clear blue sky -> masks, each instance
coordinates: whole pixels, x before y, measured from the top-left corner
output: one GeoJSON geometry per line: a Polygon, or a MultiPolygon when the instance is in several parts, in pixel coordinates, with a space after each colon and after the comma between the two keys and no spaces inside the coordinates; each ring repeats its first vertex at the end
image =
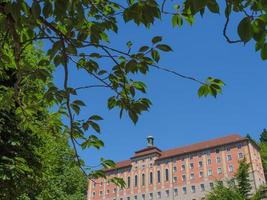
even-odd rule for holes
{"type": "MultiPolygon", "coordinates": [[[[121,49],[125,48],[125,43],[129,40],[136,42],[138,46],[142,44],[148,44],[152,37],[156,35],[162,35],[165,42],[171,45],[174,52],[167,54],[162,54],[160,65],[173,69],[178,72],[193,76],[203,80],[209,76],[217,77],[225,81],[226,85],[222,94],[217,97],[199,98],[197,94],[198,84],[186,80],[180,79],[170,74],[152,69],[149,74],[143,78],[149,88],[147,96],[154,103],[149,112],[144,113],[135,126],[126,115],[120,120],[118,110],[107,111],[106,100],[112,93],[105,89],[88,89],[79,93],[80,97],[88,104],[83,110],[80,117],[86,118],[94,113],[105,117],[101,123],[102,133],[100,137],[105,141],[105,147],[99,151],[95,150],[82,151],[81,156],[90,165],[97,164],[100,156],[118,161],[128,159],[137,150],[146,146],[145,138],[149,135],[154,135],[156,145],[163,150],[223,136],[232,133],[249,134],[257,140],[262,129],[267,127],[267,64],[261,60],[259,54],[255,52],[253,42],[245,46],[241,44],[228,44],[222,34],[224,19],[223,15],[212,15],[208,14],[203,19],[199,18],[193,26],[186,25],[181,28],[172,28],[169,19],[165,17],[154,25],[150,30],[130,24],[121,23],[118,35],[111,34],[110,38],[112,46],[121,49]]],[[[72,70],[71,79],[73,86],[89,85],[93,78],[88,75],[72,70]]],[[[55,74],[57,84],[62,84],[62,70],[58,69],[55,74]]],[[[236,29],[230,30],[230,35],[236,38],[236,29]]],[[[237,16],[234,20],[233,25],[240,20],[237,16]]]]}

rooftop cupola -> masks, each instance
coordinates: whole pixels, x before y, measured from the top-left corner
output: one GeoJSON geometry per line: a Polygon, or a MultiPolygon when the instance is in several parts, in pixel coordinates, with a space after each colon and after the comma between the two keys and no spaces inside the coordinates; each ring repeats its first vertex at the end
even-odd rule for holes
{"type": "Polygon", "coordinates": [[[149,147],[153,147],[154,145],[154,140],[153,136],[148,136],[147,139],[147,146],[149,147]]]}

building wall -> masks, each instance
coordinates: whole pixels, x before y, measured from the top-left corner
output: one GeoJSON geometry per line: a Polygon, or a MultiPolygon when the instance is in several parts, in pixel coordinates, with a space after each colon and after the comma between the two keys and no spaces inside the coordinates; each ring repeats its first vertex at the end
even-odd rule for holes
{"type": "Polygon", "coordinates": [[[123,178],[128,185],[128,177],[130,177],[130,186],[122,190],[113,184],[109,183],[105,180],[94,180],[98,183],[96,184],[89,180],[88,193],[88,200],[136,200],[134,199],[142,200],[144,194],[146,200],[149,200],[152,194],[152,199],[171,200],[190,200],[203,198],[207,192],[211,190],[211,185],[220,180],[226,182],[232,179],[238,168],[239,162],[244,156],[251,165],[250,175],[252,184],[254,190],[266,182],[265,181],[259,150],[254,145],[247,141],[244,141],[239,143],[231,144],[215,148],[188,154],[178,156],[162,160],[158,160],[159,156],[155,154],[143,157],[133,158],[131,167],[116,170],[110,173],[110,177],[115,176],[123,178]],[[136,174],[138,177],[138,186],[135,188],[134,181],[136,174]],[[153,172],[153,184],[150,184],[150,172],[153,172]],[[145,185],[142,184],[142,174],[145,174],[145,185]],[[160,182],[158,182],[157,172],[160,171],[160,182]],[[168,169],[168,180],[166,180],[166,169],[168,169]],[[186,193],[185,195],[182,188],[186,188],[186,193]],[[200,176],[200,172],[203,172],[203,177],[200,176]],[[182,179],[183,175],[186,176],[185,180],[182,179]],[[203,162],[201,167],[198,162],[203,162]],[[196,187],[194,192],[191,187],[196,187]],[[205,188],[200,188],[203,184],[205,188]],[[160,193],[161,198],[158,197],[160,193]]]}

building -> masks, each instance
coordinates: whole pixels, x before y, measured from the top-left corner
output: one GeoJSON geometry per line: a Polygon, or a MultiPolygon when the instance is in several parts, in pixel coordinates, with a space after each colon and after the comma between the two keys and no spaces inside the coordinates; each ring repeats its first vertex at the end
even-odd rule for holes
{"type": "Polygon", "coordinates": [[[148,143],[147,147],[138,151],[129,159],[124,161],[118,162],[116,168],[106,171],[108,177],[120,177],[124,179],[126,183],[126,188],[121,189],[113,184],[109,183],[105,180],[95,180],[95,182],[89,181],[88,192],[88,200],[159,200],[193,200],[202,199],[208,191],[214,187],[215,181],[229,181],[234,175],[238,168],[239,161],[245,157],[249,163],[251,163],[250,175],[253,191],[265,182],[264,174],[258,146],[245,137],[236,134],[228,136],[164,151],[154,146],[153,137],[149,136],[147,139],[148,143]]]}

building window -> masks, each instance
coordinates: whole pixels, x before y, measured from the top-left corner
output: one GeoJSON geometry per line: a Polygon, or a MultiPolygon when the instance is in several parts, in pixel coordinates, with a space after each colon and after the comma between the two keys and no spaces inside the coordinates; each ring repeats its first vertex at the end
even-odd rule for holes
{"type": "Polygon", "coordinates": [[[228,167],[228,171],[231,172],[233,172],[233,165],[229,165],[228,167]]]}
{"type": "Polygon", "coordinates": [[[150,172],[150,184],[153,184],[153,174],[154,173],[150,172]]]}
{"type": "Polygon", "coordinates": [[[189,157],[191,161],[193,159],[193,155],[191,155],[189,157]]]}
{"type": "Polygon", "coordinates": [[[203,162],[201,161],[199,161],[199,168],[202,168],[203,166],[203,162]]]}
{"type": "Polygon", "coordinates": [[[101,197],[103,195],[103,191],[100,191],[99,194],[101,197]]]}
{"type": "Polygon", "coordinates": [[[185,167],[184,163],[181,167],[181,170],[184,171],[185,171],[185,167]]]}
{"type": "Polygon", "coordinates": [[[127,182],[128,184],[127,185],[129,189],[130,187],[130,177],[129,176],[127,182]]]}
{"type": "Polygon", "coordinates": [[[160,171],[157,171],[157,178],[159,184],[161,182],[161,178],[160,171]]]}
{"type": "Polygon", "coordinates": [[[175,177],[177,176],[173,177],[173,181],[176,182],[177,182],[177,177],[175,177]]]}
{"type": "Polygon", "coordinates": [[[178,189],[176,187],[174,190],[174,196],[178,196],[178,189]]]}
{"type": "Polygon", "coordinates": [[[196,189],[194,185],[192,186],[191,187],[191,192],[194,193],[196,192],[196,189]]]}
{"type": "Polygon", "coordinates": [[[114,188],[113,191],[113,193],[116,193],[116,188],[114,188]]]}
{"type": "Polygon", "coordinates": [[[166,197],[169,197],[169,190],[166,190],[165,193],[166,193],[166,197]]]}
{"type": "Polygon", "coordinates": [[[158,192],[157,194],[157,198],[160,199],[161,197],[161,192],[158,192]]]}
{"type": "Polygon", "coordinates": [[[239,154],[238,152],[238,158],[241,159],[245,156],[242,155],[244,154],[240,152],[239,154]]]}
{"type": "Polygon", "coordinates": [[[93,192],[92,195],[94,198],[96,193],[94,192],[93,192]]]}
{"type": "Polygon", "coordinates": [[[130,200],[130,197],[127,197],[127,200],[130,200]]]}
{"type": "Polygon", "coordinates": [[[209,183],[211,189],[215,188],[214,187],[214,183],[212,182],[209,183]]]}
{"type": "Polygon", "coordinates": [[[240,144],[237,145],[238,149],[241,149],[242,145],[240,144]]]}
{"type": "Polygon", "coordinates": [[[145,200],[145,194],[142,194],[142,200],[145,200]]]}
{"type": "Polygon", "coordinates": [[[220,151],[221,150],[217,149],[214,151],[218,154],[220,151]]]}
{"type": "Polygon", "coordinates": [[[175,165],[173,168],[173,172],[176,172],[177,171],[177,167],[175,165]]]}
{"type": "Polygon", "coordinates": [[[165,169],[165,181],[169,181],[169,170],[167,169],[165,169]]]}
{"type": "Polygon", "coordinates": [[[142,174],[142,186],[146,185],[145,184],[145,174],[142,174]]]}
{"type": "Polygon", "coordinates": [[[120,198],[120,200],[123,200],[123,198],[120,198]]]}
{"type": "Polygon", "coordinates": [[[216,161],[217,163],[221,163],[221,158],[220,157],[216,157],[216,161]]]}
{"type": "Polygon", "coordinates": [[[231,161],[232,160],[232,156],[231,155],[227,155],[227,161],[231,161]]]}
{"type": "Polygon", "coordinates": [[[194,179],[194,173],[191,173],[190,175],[190,179],[194,179]]]}
{"type": "Polygon", "coordinates": [[[153,198],[153,193],[150,193],[149,195],[149,199],[152,200],[153,198]]]}
{"type": "Polygon", "coordinates": [[[106,193],[109,194],[110,191],[108,189],[106,193]]]}
{"type": "Polygon", "coordinates": [[[231,148],[230,150],[230,147],[227,147],[227,151],[230,152],[231,148]]]}
{"type": "Polygon", "coordinates": [[[211,159],[209,158],[208,157],[207,162],[208,165],[211,164],[211,159]]]}
{"type": "Polygon", "coordinates": [[[212,169],[208,169],[208,176],[212,176],[212,169]]]}
{"type": "Polygon", "coordinates": [[[183,194],[187,194],[187,188],[185,187],[182,188],[183,194]]]}
{"type": "Polygon", "coordinates": [[[137,200],[137,195],[136,196],[135,194],[134,199],[137,200]]]}
{"type": "Polygon", "coordinates": [[[96,187],[96,183],[94,181],[93,186],[94,189],[96,187]]]}
{"type": "Polygon", "coordinates": [[[222,169],[221,168],[217,168],[217,172],[218,174],[222,174],[222,169]]]}
{"type": "Polygon", "coordinates": [[[201,191],[205,191],[205,185],[203,184],[200,185],[201,191]]]}
{"type": "Polygon", "coordinates": [[[194,169],[194,163],[190,163],[190,169],[194,169]]]}
{"type": "Polygon", "coordinates": [[[203,171],[200,171],[199,173],[199,177],[203,177],[203,171]]]}
{"type": "Polygon", "coordinates": [[[186,175],[182,175],[182,181],[186,181],[186,175]]]}
{"type": "Polygon", "coordinates": [[[138,185],[138,177],[139,176],[135,175],[135,187],[139,186],[138,185]]]}

